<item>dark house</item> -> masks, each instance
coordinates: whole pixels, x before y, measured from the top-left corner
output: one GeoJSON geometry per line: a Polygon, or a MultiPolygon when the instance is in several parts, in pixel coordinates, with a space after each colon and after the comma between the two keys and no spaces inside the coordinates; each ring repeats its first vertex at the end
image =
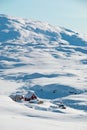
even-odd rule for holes
{"type": "Polygon", "coordinates": [[[37,99],[37,98],[36,94],[32,91],[28,91],[28,92],[25,96],[24,94],[24,99],[25,101],[29,101],[37,99]]]}

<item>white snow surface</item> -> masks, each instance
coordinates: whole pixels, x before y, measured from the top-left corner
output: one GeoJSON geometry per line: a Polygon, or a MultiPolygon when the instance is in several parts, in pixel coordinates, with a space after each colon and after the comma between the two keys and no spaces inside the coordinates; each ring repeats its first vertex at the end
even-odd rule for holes
{"type": "Polygon", "coordinates": [[[1,14],[0,17],[0,130],[13,130],[17,129],[26,130],[32,129],[41,130],[54,130],[52,129],[59,130],[87,130],[87,36],[83,35],[65,28],[53,26],[47,23],[42,23],[44,22],[11,17],[1,14]],[[38,98],[41,103],[35,102],[31,103],[28,101],[21,100],[23,101],[17,102],[13,101],[10,97],[11,94],[15,95],[19,94],[24,95],[29,91],[34,91],[38,98]],[[59,104],[64,105],[66,109],[59,108],[59,104]]]}

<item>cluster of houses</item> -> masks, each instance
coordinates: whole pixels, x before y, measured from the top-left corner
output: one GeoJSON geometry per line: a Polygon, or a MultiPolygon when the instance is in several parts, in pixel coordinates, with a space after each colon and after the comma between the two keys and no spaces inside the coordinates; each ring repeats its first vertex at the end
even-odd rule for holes
{"type": "MultiPolygon", "coordinates": [[[[24,101],[28,101],[30,103],[34,103],[43,104],[44,102],[43,101],[38,99],[38,98],[34,91],[29,91],[25,93],[19,93],[21,92],[10,95],[10,98],[15,101],[18,102],[24,101]]],[[[56,103],[55,101],[52,103],[56,105],[57,108],[66,109],[66,108],[63,103],[58,101],[56,103]]],[[[55,106],[51,106],[53,109],[55,106]]]]}
{"type": "Polygon", "coordinates": [[[38,100],[36,94],[35,95],[34,91],[29,91],[25,94],[22,94],[18,93],[10,95],[10,96],[13,100],[17,102],[22,101],[22,100],[31,102],[32,101],[38,100]]]}

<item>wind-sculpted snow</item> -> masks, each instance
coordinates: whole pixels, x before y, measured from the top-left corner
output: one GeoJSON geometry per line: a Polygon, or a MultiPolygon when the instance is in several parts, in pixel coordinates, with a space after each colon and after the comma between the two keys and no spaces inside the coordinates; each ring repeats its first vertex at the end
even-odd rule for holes
{"type": "Polygon", "coordinates": [[[78,46],[87,46],[87,42],[85,42],[85,40],[80,37],[79,37],[77,33],[75,33],[71,35],[69,35],[63,32],[59,33],[61,34],[63,40],[64,40],[68,41],[71,45],[78,46]]]}
{"type": "Polygon", "coordinates": [[[87,130],[87,36],[82,35],[69,29],[53,26],[47,23],[43,23],[43,22],[24,19],[6,16],[7,15],[0,15],[0,130],[13,130],[17,129],[26,130],[32,129],[43,130],[54,130],[52,129],[59,130],[87,130]],[[34,92],[37,98],[34,101],[30,100],[26,101],[26,96],[30,92],[34,92]]]}
{"type": "MultiPolygon", "coordinates": [[[[4,81],[15,82],[19,84],[19,86],[14,92],[13,88],[13,93],[17,93],[15,92],[20,91],[21,94],[24,91],[34,90],[38,97],[44,99],[49,100],[60,99],[64,101],[65,105],[72,107],[72,108],[86,110],[82,105],[78,107],[74,107],[73,102],[74,98],[73,100],[67,99],[63,99],[65,98],[73,95],[77,95],[84,94],[87,90],[87,37],[79,34],[79,33],[70,30],[65,28],[53,26],[47,23],[43,23],[43,22],[24,19],[11,17],[4,15],[0,15],[0,79],[4,81]],[[73,104],[69,105],[70,101],[73,104]]],[[[43,107],[44,108],[39,108],[44,110],[48,109],[43,107]]],[[[37,105],[36,109],[39,109],[37,105]]],[[[57,110],[52,110],[55,111],[57,110]]],[[[57,112],[59,111],[58,109],[57,112]]]]}

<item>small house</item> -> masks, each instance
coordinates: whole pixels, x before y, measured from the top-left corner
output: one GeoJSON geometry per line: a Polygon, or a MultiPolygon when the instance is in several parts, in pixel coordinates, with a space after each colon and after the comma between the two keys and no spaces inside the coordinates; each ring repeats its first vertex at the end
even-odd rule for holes
{"type": "Polygon", "coordinates": [[[24,99],[25,101],[29,101],[37,99],[37,97],[35,93],[33,92],[35,91],[28,91],[28,93],[24,95],[24,99]]]}
{"type": "Polygon", "coordinates": [[[22,100],[23,98],[23,96],[19,94],[13,95],[15,94],[9,96],[13,99],[11,100],[17,101],[17,102],[22,100]]]}

